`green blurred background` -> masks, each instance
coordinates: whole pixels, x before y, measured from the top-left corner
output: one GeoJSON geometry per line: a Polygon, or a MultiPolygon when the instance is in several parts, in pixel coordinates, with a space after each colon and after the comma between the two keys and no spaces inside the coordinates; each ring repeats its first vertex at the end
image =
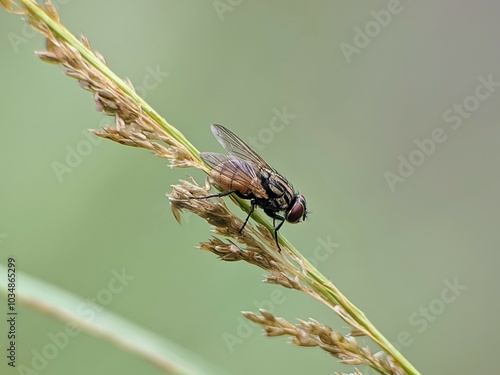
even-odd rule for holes
{"type": "MultiPolygon", "coordinates": [[[[282,233],[348,295],[423,374],[463,374],[491,371],[498,346],[499,281],[499,149],[500,59],[500,3],[492,1],[456,2],[374,1],[366,4],[349,1],[153,1],[72,1],[56,2],[63,24],[76,34],[84,33],[118,75],[129,77],[150,104],[202,151],[222,151],[208,129],[211,123],[224,124],[245,140],[258,139],[260,154],[288,178],[307,198],[311,214],[307,223],[283,226],[282,233]],[[334,243],[335,251],[327,256],[317,248],[324,242],[334,243]],[[274,122],[275,113],[285,109],[290,118],[274,122]],[[442,129],[441,143],[426,141],[442,129]],[[428,146],[428,156],[419,151],[418,141],[428,146]],[[399,166],[411,159],[418,167],[399,166]],[[395,180],[399,167],[406,175],[395,180]]],[[[17,258],[18,269],[85,298],[94,298],[122,268],[135,277],[105,308],[187,348],[232,374],[330,374],[336,371],[353,371],[317,349],[292,348],[283,338],[267,339],[254,327],[241,342],[228,347],[223,334],[237,335],[243,310],[258,310],[280,288],[261,283],[263,271],[245,264],[221,262],[193,247],[210,236],[208,225],[191,215],[179,226],[171,214],[165,194],[186,173],[203,178],[196,170],[170,170],[165,162],[147,152],[92,138],[85,129],[98,128],[112,120],[96,113],[91,96],[54,66],[37,61],[32,51],[44,49],[43,39],[26,28],[21,18],[0,10],[0,85],[1,95],[0,158],[0,263],[5,264],[9,255],[17,258]],[[73,151],[82,154],[63,175],[54,172],[54,162],[63,164],[73,151]]],[[[161,374],[157,368],[94,337],[80,334],[40,373],[55,374],[161,374]]],[[[48,334],[62,331],[64,324],[22,307],[19,324],[19,363],[29,366],[34,353],[50,342],[48,334]]],[[[311,317],[343,330],[345,326],[327,308],[298,293],[284,289],[280,303],[273,304],[274,314],[290,319],[311,317]]],[[[3,349],[5,326],[2,322],[0,336],[3,349]]]]}

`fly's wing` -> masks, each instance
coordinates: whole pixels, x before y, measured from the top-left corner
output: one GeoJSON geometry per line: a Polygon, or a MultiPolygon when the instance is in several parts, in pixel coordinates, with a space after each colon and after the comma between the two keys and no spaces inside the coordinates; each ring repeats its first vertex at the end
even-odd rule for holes
{"type": "Polygon", "coordinates": [[[257,166],[253,162],[245,160],[236,156],[209,152],[203,152],[199,155],[212,169],[216,170],[221,176],[226,177],[230,180],[234,180],[237,181],[243,185],[249,186],[255,183],[255,181],[259,181],[256,171],[257,166]]]}
{"type": "Polygon", "coordinates": [[[229,154],[245,160],[251,161],[251,162],[264,167],[267,169],[274,171],[274,169],[267,164],[264,160],[243,141],[233,133],[226,128],[220,125],[215,124],[211,126],[212,132],[218,141],[229,154]]]}

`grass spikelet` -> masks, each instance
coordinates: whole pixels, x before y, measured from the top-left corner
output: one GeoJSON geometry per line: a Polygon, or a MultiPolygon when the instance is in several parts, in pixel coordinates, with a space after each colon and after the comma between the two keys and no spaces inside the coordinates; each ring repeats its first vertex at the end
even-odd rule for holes
{"type": "Polygon", "coordinates": [[[404,375],[405,371],[400,366],[395,363],[393,359],[384,352],[380,352],[373,354],[367,346],[362,347],[352,335],[343,335],[336,331],[332,328],[324,325],[313,319],[306,321],[300,320],[298,324],[293,324],[282,318],[275,317],[272,313],[263,309],[259,309],[261,316],[250,312],[243,312],[243,315],[249,320],[262,326],[267,336],[273,337],[284,336],[290,336],[290,343],[297,346],[308,347],[318,347],[338,359],[342,363],[355,366],[360,365],[368,366],[384,374],[404,375]]]}

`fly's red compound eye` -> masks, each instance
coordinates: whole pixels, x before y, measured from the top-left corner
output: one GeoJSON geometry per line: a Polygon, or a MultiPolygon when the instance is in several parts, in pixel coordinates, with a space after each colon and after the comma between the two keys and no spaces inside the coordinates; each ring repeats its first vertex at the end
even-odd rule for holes
{"type": "Polygon", "coordinates": [[[291,223],[295,223],[299,222],[301,218],[305,219],[306,214],[306,210],[305,199],[302,195],[296,195],[293,203],[292,206],[286,215],[286,220],[291,223]]]}

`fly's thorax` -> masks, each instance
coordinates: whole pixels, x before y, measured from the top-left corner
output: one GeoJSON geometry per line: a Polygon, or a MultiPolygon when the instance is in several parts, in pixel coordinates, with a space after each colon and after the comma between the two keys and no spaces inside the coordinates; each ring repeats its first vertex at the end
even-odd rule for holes
{"type": "Polygon", "coordinates": [[[262,168],[261,173],[261,181],[262,185],[268,194],[269,198],[274,201],[274,205],[277,210],[284,211],[288,208],[291,203],[293,199],[295,194],[293,188],[288,181],[278,174],[272,171],[262,168]]]}

